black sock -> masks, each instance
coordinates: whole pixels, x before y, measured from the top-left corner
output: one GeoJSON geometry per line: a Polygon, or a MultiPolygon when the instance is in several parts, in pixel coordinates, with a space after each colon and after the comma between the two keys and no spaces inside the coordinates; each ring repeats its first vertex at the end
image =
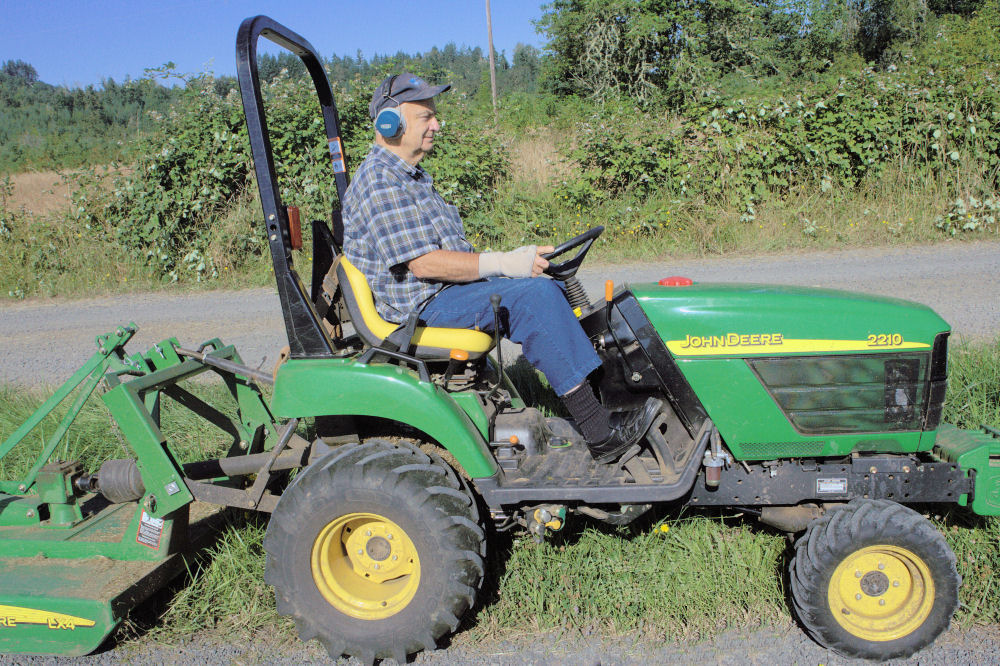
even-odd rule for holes
{"type": "Polygon", "coordinates": [[[578,429],[582,432],[587,442],[592,444],[604,441],[611,436],[611,430],[609,422],[609,413],[597,400],[589,384],[585,382],[560,397],[575,421],[578,429]]]}

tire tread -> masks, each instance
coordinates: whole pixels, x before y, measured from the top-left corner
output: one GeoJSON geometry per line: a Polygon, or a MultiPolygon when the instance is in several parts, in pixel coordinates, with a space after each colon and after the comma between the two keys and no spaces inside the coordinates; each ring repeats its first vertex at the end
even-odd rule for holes
{"type": "Polygon", "coordinates": [[[847,656],[881,660],[908,657],[929,644],[946,629],[958,604],[957,593],[961,580],[957,573],[954,554],[938,530],[925,518],[908,507],[886,500],[856,499],[813,521],[796,544],[789,568],[792,604],[796,615],[808,635],[821,644],[847,656]],[[922,625],[908,635],[891,641],[880,642],[868,641],[847,632],[832,616],[827,599],[828,579],[842,560],[860,548],[878,543],[897,544],[917,553],[932,570],[936,594],[930,617],[922,625]]]}
{"type": "Polygon", "coordinates": [[[359,444],[351,443],[342,445],[300,474],[286,490],[272,516],[265,539],[265,580],[274,587],[279,614],[292,617],[302,640],[319,639],[334,660],[347,654],[368,665],[381,658],[405,659],[409,653],[436,649],[438,638],[457,629],[465,612],[473,606],[485,573],[485,533],[481,525],[478,508],[465,481],[437,456],[431,457],[409,443],[372,439],[359,444]],[[403,630],[371,632],[372,637],[365,640],[340,635],[322,615],[332,613],[346,619],[324,601],[324,608],[316,609],[298,587],[289,552],[298,536],[296,528],[315,507],[318,498],[328,497],[347,488],[379,491],[387,503],[402,502],[416,509],[443,556],[433,564],[448,571],[440,599],[422,599],[420,603],[434,605],[425,612],[411,614],[423,620],[409,622],[403,630]]]}

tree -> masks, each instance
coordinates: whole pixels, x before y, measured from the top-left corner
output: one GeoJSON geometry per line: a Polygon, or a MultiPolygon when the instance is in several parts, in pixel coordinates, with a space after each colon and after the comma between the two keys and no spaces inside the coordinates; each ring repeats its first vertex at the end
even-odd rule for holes
{"type": "Polygon", "coordinates": [[[505,92],[515,91],[526,92],[535,92],[537,88],[537,81],[541,67],[540,52],[537,48],[519,42],[515,47],[512,59],[512,66],[508,69],[499,73],[500,77],[497,85],[505,92]]]}
{"type": "Polygon", "coordinates": [[[550,54],[544,72],[545,82],[557,92],[587,94],[600,98],[613,94],[621,94],[640,101],[648,101],[663,91],[678,101],[703,87],[707,82],[737,68],[747,68],[755,73],[775,73],[776,67],[772,55],[782,35],[774,33],[770,11],[766,1],[750,2],[743,0],[693,0],[686,2],[666,0],[556,0],[549,5],[536,26],[550,38],[546,48],[550,54]]]}
{"type": "Polygon", "coordinates": [[[854,6],[858,16],[858,50],[868,61],[878,61],[894,46],[915,43],[919,38],[928,13],[927,0],[858,0],[854,6]]]}
{"type": "Polygon", "coordinates": [[[36,69],[28,63],[19,59],[17,60],[8,60],[3,63],[2,68],[3,73],[9,76],[22,81],[27,84],[35,84],[38,80],[38,75],[36,69]]]}

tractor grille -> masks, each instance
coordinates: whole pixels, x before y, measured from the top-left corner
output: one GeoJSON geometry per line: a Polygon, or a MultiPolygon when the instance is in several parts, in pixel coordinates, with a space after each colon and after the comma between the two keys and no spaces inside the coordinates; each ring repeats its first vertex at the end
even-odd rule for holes
{"type": "MultiPolygon", "coordinates": [[[[927,422],[929,397],[938,398],[930,388],[934,383],[931,370],[932,353],[910,353],[747,359],[748,363],[769,393],[796,429],[804,435],[919,430],[927,422]]],[[[937,408],[939,419],[940,403],[937,408]]]]}
{"type": "Polygon", "coordinates": [[[932,352],[927,404],[925,409],[923,429],[928,431],[938,429],[945,400],[947,384],[947,353],[949,333],[945,332],[936,336],[932,352]]]}

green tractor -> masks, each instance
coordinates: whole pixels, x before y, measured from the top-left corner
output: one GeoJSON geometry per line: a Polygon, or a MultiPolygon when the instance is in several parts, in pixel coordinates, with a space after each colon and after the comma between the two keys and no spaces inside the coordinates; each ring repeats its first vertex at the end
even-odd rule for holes
{"type": "MultiPolygon", "coordinates": [[[[204,504],[272,512],[266,538],[266,581],[274,587],[279,613],[292,617],[303,640],[319,639],[333,657],[351,655],[366,663],[435,649],[475,604],[485,573],[488,531],[521,527],[542,540],[577,516],[625,525],[658,505],[735,507],[798,537],[789,571],[796,618],[816,641],[845,655],[876,659],[907,656],[929,644],[947,627],[958,604],[960,582],[953,552],[930,522],[907,504],[965,505],[978,515],[1000,515],[1000,431],[966,431],[940,422],[947,380],[948,324],[927,307],[908,302],[820,289],[700,283],[674,276],[652,284],[608,285],[602,298],[592,301],[574,275],[603,228],[597,227],[555,249],[548,276],[565,282],[568,296],[603,362],[594,386],[609,410],[631,409],[656,396],[664,403],[645,440],[614,465],[595,464],[573,423],[525,403],[503,371],[498,340],[481,332],[423,327],[415,317],[399,325],[380,319],[364,277],[342,256],[340,214],[312,223],[312,284],[307,290],[292,261],[303,239],[297,210],[280,199],[257,71],[257,42],[261,35],[299,55],[313,80],[327,133],[334,181],[342,201],[349,174],[333,95],[318,55],[305,39],[265,16],[244,20],[237,37],[238,74],[289,348],[272,375],[245,366],[235,351],[215,339],[192,351],[169,339],[143,354],[124,354],[131,326],[98,339],[99,352],[69,383],[109,381],[103,398],[138,459],[111,461],[88,473],[80,463],[48,462],[56,445],[46,447],[29,476],[0,484],[0,651],[79,654],[95,649],[134,604],[168,577],[196,539],[204,504]],[[159,431],[159,400],[165,395],[219,423],[219,414],[176,384],[206,370],[222,375],[240,408],[230,455],[213,461],[182,462],[159,431]],[[83,591],[41,583],[73,558],[83,591]],[[311,424],[312,442],[295,433],[303,422],[311,424]],[[263,399],[259,384],[274,384],[270,402],[263,399]]],[[[0,448],[6,456],[34,423],[29,422],[0,448]]],[[[43,410],[69,395],[64,387],[43,410]]]]}

